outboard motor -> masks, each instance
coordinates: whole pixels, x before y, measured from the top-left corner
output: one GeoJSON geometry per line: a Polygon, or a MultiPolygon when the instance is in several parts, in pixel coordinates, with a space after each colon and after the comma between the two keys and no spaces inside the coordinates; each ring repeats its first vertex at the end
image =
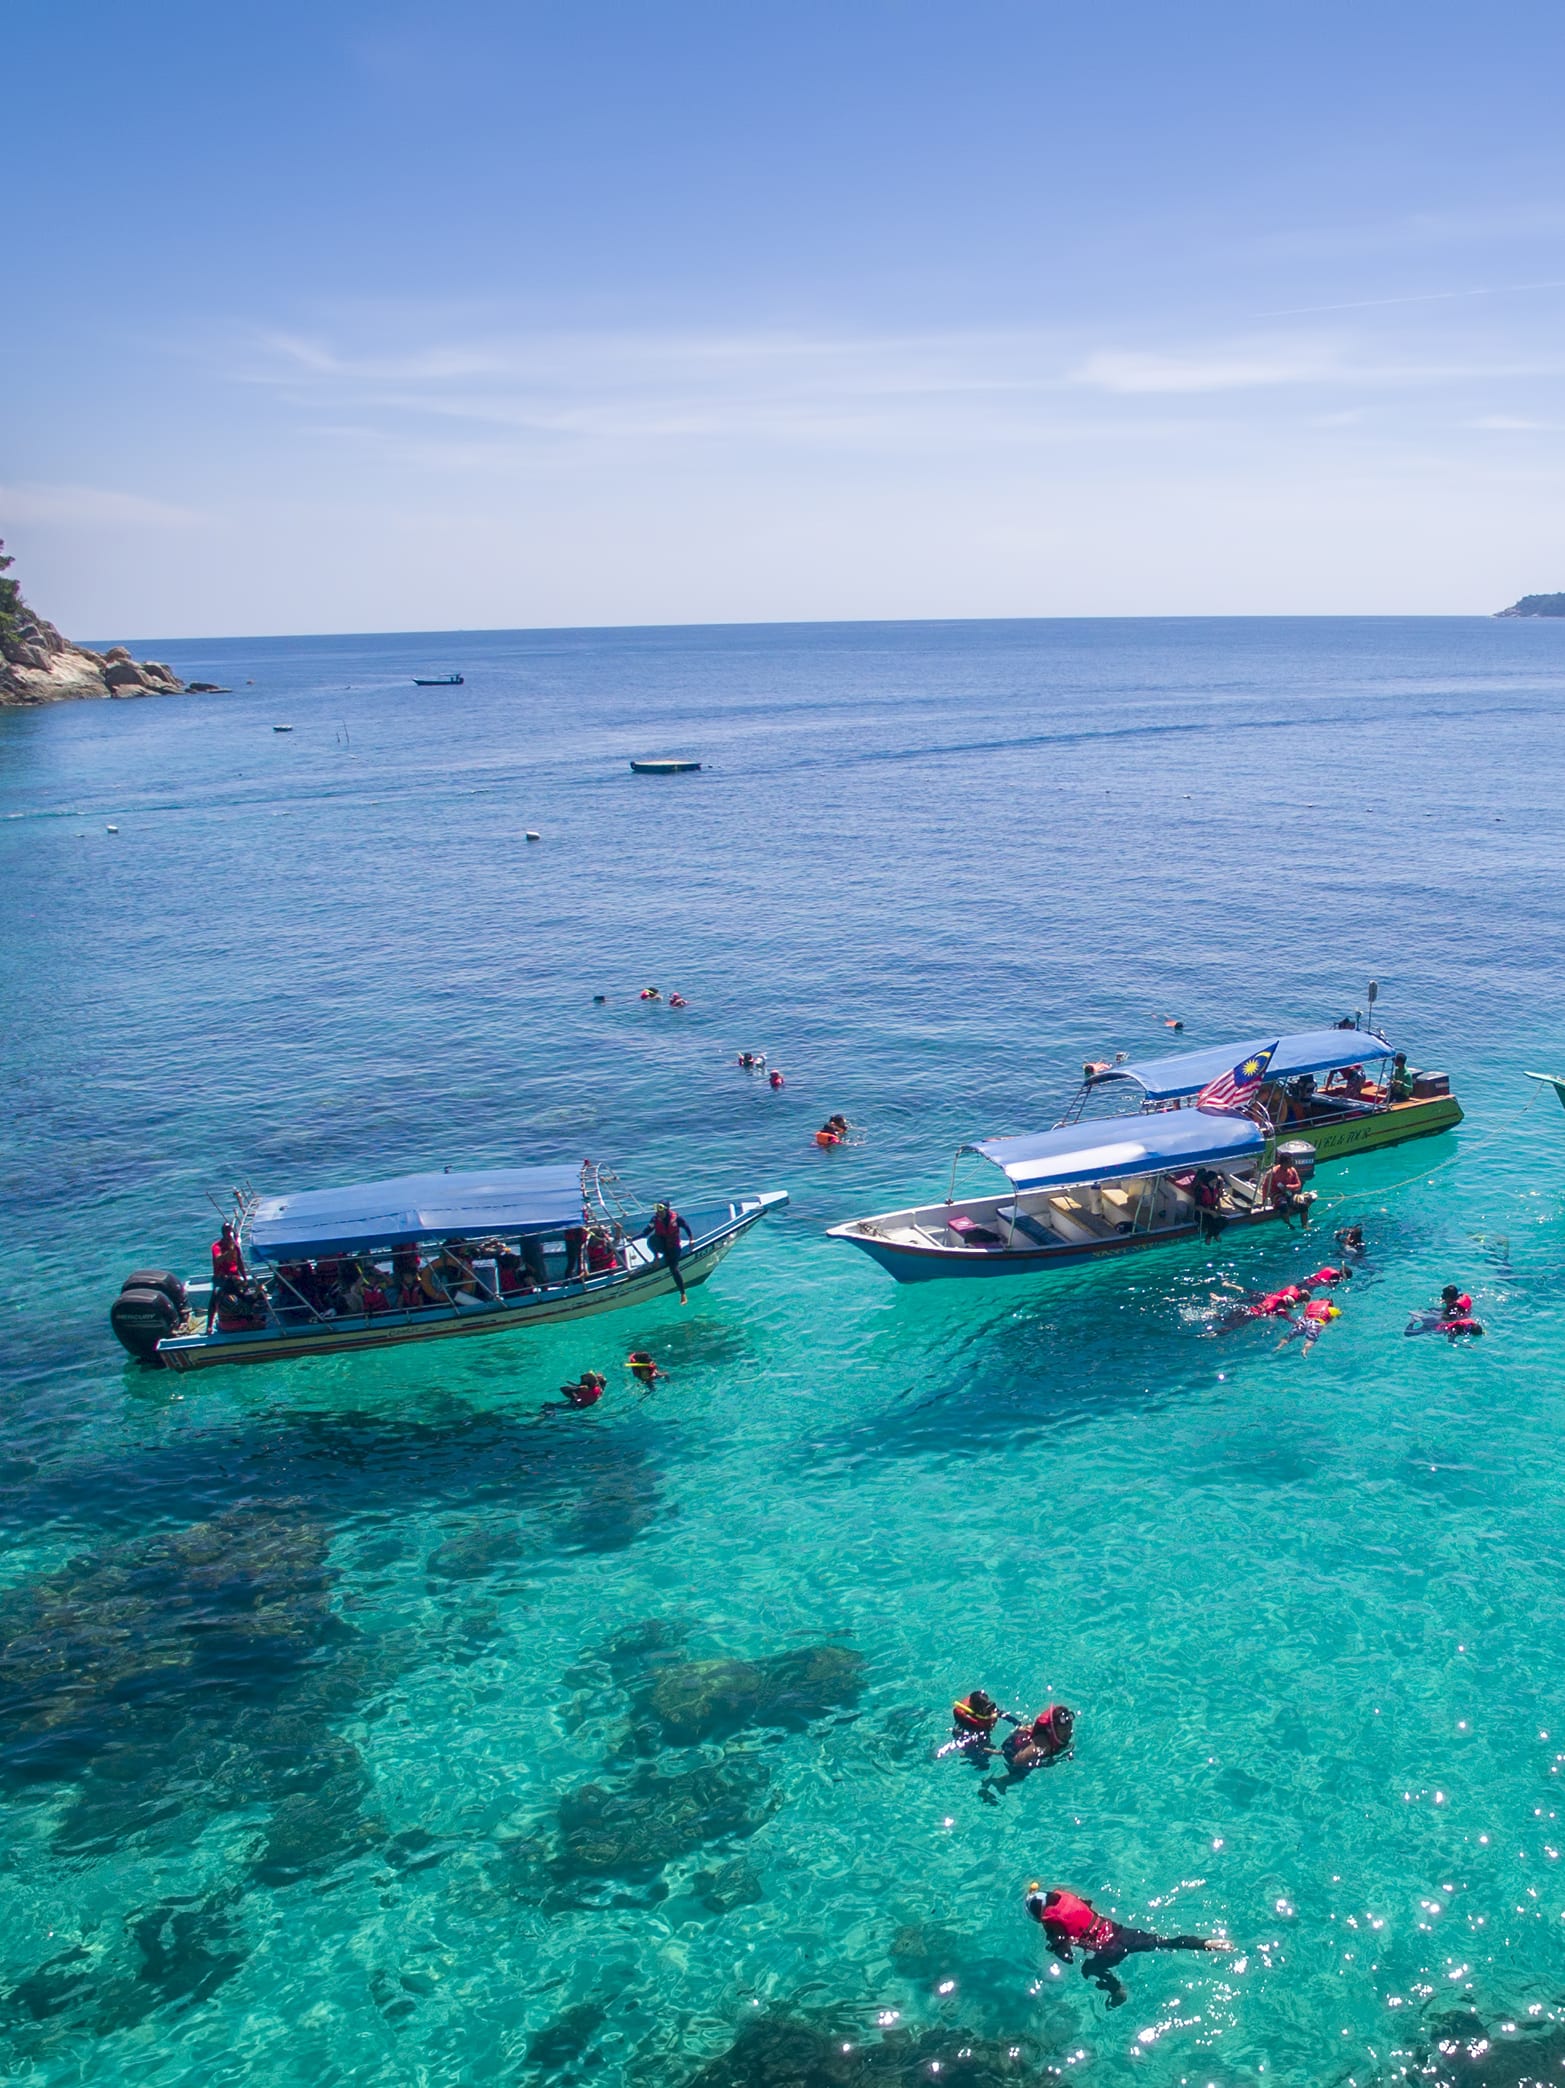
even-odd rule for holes
{"type": "Polygon", "coordinates": [[[162,1270],[142,1270],[129,1275],[111,1309],[111,1327],[127,1352],[145,1362],[156,1363],[158,1342],[172,1334],[186,1315],[186,1288],[177,1276],[162,1270]]]}
{"type": "Polygon", "coordinates": [[[1298,1173],[1302,1183],[1308,1183],[1312,1178],[1316,1163],[1316,1152],[1314,1146],[1306,1139],[1293,1139],[1277,1143],[1275,1151],[1276,1162],[1291,1162],[1298,1173]]]}

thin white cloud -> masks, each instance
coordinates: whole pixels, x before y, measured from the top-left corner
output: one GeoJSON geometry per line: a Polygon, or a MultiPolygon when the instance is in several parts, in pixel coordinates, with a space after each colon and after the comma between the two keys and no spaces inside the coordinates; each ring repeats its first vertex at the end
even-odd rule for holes
{"type": "Polygon", "coordinates": [[[18,523],[105,526],[183,527],[199,523],[203,518],[196,510],[117,490],[66,484],[33,483],[0,485],[0,518],[18,523]]]}

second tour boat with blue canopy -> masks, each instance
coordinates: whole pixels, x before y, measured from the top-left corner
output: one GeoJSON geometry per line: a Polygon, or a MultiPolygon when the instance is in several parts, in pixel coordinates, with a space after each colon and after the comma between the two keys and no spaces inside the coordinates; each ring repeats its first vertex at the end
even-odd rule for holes
{"type": "Polygon", "coordinates": [[[1195,1237],[1202,1227],[1202,1194],[1208,1198],[1208,1229],[1267,1222],[1284,1214],[1265,1194],[1264,1167],[1269,1142],[1260,1126],[1247,1116],[1181,1110],[1062,1126],[1036,1134],[983,1140],[958,1149],[946,1200],[854,1220],[830,1229],[830,1236],[861,1248],[899,1281],[1029,1274],[1195,1237]],[[1010,1185],[1005,1192],[956,1200],[957,1164],[970,1152],[998,1166],[1010,1185]]]}
{"type": "Polygon", "coordinates": [[[389,1346],[546,1323],[640,1303],[705,1280],[739,1238],[788,1195],[778,1190],[689,1207],[681,1216],[677,1280],[653,1223],[615,1176],[588,1163],[431,1173],[268,1198],[236,1191],[230,1232],[214,1248],[214,1279],[183,1281],[163,1270],[142,1270],[128,1279],[110,1315],[114,1331],[132,1355],[179,1370],[389,1346]],[[226,1276],[217,1264],[226,1251],[235,1265],[226,1276]]]}

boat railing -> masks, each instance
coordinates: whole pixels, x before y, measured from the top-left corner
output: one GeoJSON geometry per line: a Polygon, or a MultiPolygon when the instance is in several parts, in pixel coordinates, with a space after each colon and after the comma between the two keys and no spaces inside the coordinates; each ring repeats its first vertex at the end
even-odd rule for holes
{"type": "Polygon", "coordinates": [[[583,1164],[582,1176],[584,1203],[595,1204],[608,1220],[639,1220],[644,1214],[644,1206],[615,1172],[598,1164],[587,1162],[583,1164]]]}

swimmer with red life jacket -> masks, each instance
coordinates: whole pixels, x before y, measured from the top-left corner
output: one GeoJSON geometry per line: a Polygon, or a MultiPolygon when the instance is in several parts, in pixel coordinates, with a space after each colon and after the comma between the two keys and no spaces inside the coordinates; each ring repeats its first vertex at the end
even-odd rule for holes
{"type": "Polygon", "coordinates": [[[820,1147],[829,1148],[841,1145],[847,1142],[851,1127],[845,1117],[839,1113],[832,1115],[815,1135],[815,1142],[820,1147]]]}
{"type": "Polygon", "coordinates": [[[1189,1936],[1163,1937],[1151,1931],[1131,1928],[1098,1914],[1089,1901],[1061,1888],[1045,1888],[1036,1880],[1027,1887],[1025,1903],[1028,1914],[1044,1928],[1049,1952],[1066,1963],[1073,1962],[1077,1945],[1085,1952],[1082,1970],[1107,1995],[1110,2008],[1121,2006],[1129,1996],[1113,1970],[1131,1954],[1164,1950],[1226,1952],[1234,1947],[1226,1939],[1189,1936]]]}
{"type": "Polygon", "coordinates": [[[1051,1703],[1032,1720],[1020,1723],[1004,1742],[1000,1751],[1006,1763],[1005,1776],[986,1778],[980,1789],[980,1797],[988,1804],[998,1803],[1005,1790],[1023,1781],[1035,1769],[1068,1757],[1073,1751],[1074,1714],[1067,1705],[1051,1703]]]}
{"type": "Polygon", "coordinates": [[[1452,1342],[1467,1336],[1481,1336],[1485,1330],[1473,1313],[1472,1295],[1449,1283],[1442,1290],[1438,1312],[1413,1315],[1406,1330],[1409,1335],[1433,1331],[1443,1332],[1452,1342]]]}
{"type": "Polygon", "coordinates": [[[1326,1299],[1309,1301],[1289,1330],[1276,1345],[1278,1350],[1296,1340],[1302,1339],[1304,1344],[1303,1353],[1308,1356],[1326,1326],[1341,1317],[1341,1309],[1326,1299]]]}
{"type": "Polygon", "coordinates": [[[559,1411],[562,1405],[567,1410],[585,1409],[597,1403],[606,1389],[606,1378],[600,1373],[585,1370],[578,1381],[560,1386],[563,1402],[552,1402],[545,1405],[539,1412],[559,1411]]]}
{"type": "Polygon", "coordinates": [[[960,1753],[980,1764],[990,1758],[995,1751],[993,1735],[1001,1719],[1018,1728],[1022,1722],[1019,1714],[1002,1710],[991,1695],[979,1687],[952,1703],[952,1739],[937,1751],[937,1759],[952,1753],[960,1753]]]}
{"type": "Polygon", "coordinates": [[[658,1366],[649,1352],[639,1350],[630,1353],[626,1360],[629,1369],[643,1387],[649,1388],[666,1375],[658,1366]]]}

